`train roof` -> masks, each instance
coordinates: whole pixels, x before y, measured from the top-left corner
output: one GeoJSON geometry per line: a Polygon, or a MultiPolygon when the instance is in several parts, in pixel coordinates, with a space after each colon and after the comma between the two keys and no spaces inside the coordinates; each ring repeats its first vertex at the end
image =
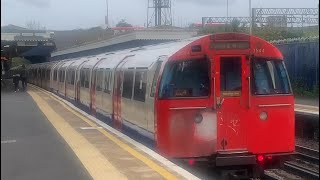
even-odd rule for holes
{"type": "Polygon", "coordinates": [[[75,62],[69,67],[75,67],[79,65],[84,62],[83,67],[91,67],[97,64],[97,68],[109,68],[111,69],[117,66],[121,60],[128,56],[131,59],[124,64],[123,68],[147,68],[151,66],[160,56],[164,56],[171,57],[179,52],[190,56],[191,46],[199,44],[203,46],[202,51],[208,53],[213,50],[209,48],[211,41],[218,40],[214,42],[217,42],[223,40],[229,41],[236,40],[250,40],[250,49],[247,49],[255,53],[256,56],[277,57],[283,58],[281,52],[274,46],[268,42],[255,36],[251,36],[246,34],[238,33],[220,33],[211,35],[199,36],[187,39],[168,42],[155,45],[150,45],[137,48],[134,48],[106,53],[104,53],[92,56],[86,56],[78,58],[67,59],[57,62],[56,61],[56,66],[62,65],[59,62],[66,62],[70,61],[75,62]],[[258,48],[261,48],[262,45],[265,50],[264,52],[257,51],[257,53],[254,51],[258,48]]]}

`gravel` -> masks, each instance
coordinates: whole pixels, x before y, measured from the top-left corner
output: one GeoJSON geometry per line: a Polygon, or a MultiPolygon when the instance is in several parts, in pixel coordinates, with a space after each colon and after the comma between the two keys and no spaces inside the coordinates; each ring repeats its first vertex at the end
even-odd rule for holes
{"type": "Polygon", "coordinates": [[[314,164],[300,159],[296,159],[292,161],[290,161],[290,162],[296,165],[301,166],[308,169],[312,170],[319,173],[319,165],[314,164]]]}
{"type": "Polygon", "coordinates": [[[307,147],[315,150],[319,150],[319,142],[318,142],[314,140],[309,140],[304,138],[300,138],[296,137],[296,145],[307,147]]]}
{"type": "Polygon", "coordinates": [[[283,170],[279,169],[268,169],[270,170],[265,170],[265,174],[268,176],[272,177],[279,180],[302,180],[304,179],[300,177],[289,173],[283,170]]]}

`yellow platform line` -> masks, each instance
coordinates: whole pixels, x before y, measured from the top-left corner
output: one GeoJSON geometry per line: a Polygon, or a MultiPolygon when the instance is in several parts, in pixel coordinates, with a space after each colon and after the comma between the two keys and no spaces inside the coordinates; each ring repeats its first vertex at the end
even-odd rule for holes
{"type": "Polygon", "coordinates": [[[55,128],[64,139],[74,152],[84,166],[87,170],[93,179],[101,180],[104,179],[128,179],[124,175],[119,172],[95,147],[80,134],[75,130],[58,114],[35,92],[31,91],[27,91],[34,100],[40,109],[55,128]]]}
{"type": "MultiPolygon", "coordinates": [[[[166,179],[174,180],[180,178],[178,178],[167,170],[150,159],[129,146],[105,130],[103,129],[97,129],[112,141],[126,151],[135,157],[140,160],[152,169],[158,173],[166,179]]],[[[45,93],[54,99],[62,105],[68,110],[80,118],[91,126],[93,127],[97,127],[97,125],[86,117],[80,113],[74,110],[66,104],[55,97],[46,91],[34,86],[31,87],[34,87],[44,93],[45,93]]]]}

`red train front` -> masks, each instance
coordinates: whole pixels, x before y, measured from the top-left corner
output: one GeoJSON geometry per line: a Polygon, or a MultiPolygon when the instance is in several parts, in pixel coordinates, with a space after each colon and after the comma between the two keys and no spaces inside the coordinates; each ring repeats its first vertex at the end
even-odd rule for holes
{"type": "Polygon", "coordinates": [[[170,57],[161,71],[161,76],[158,81],[158,89],[155,103],[156,129],[156,140],[158,149],[163,153],[171,157],[179,157],[183,158],[212,157],[217,166],[246,165],[277,163],[295,150],[294,131],[294,99],[282,55],[278,49],[271,44],[259,38],[243,34],[231,33],[226,33],[202,37],[188,45],[170,57]]]}

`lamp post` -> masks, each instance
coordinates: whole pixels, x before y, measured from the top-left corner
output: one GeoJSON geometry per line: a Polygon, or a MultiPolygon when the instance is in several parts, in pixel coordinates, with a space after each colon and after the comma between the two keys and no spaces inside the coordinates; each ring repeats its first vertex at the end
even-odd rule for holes
{"type": "Polygon", "coordinates": [[[253,23],[252,15],[251,4],[251,0],[249,0],[249,13],[250,21],[249,34],[252,35],[252,21],[253,23]]]}
{"type": "Polygon", "coordinates": [[[229,16],[228,15],[228,0],[227,1],[227,21],[229,16]]]}

